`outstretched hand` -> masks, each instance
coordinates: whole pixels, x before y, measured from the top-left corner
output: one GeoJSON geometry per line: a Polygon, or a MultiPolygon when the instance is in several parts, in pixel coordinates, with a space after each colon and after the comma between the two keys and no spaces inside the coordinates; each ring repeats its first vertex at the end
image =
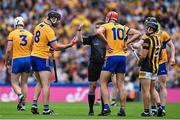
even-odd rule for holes
{"type": "Polygon", "coordinates": [[[84,23],[81,23],[78,28],[79,31],[81,31],[81,30],[84,25],[84,23]]]}

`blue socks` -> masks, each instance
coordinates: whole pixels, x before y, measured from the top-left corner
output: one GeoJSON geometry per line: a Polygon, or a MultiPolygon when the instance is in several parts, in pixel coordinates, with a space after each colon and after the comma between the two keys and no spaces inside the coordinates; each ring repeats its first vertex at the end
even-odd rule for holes
{"type": "Polygon", "coordinates": [[[108,104],[105,104],[104,107],[104,111],[106,111],[110,109],[108,104]]]}
{"type": "Polygon", "coordinates": [[[152,105],[154,106],[151,106],[152,111],[156,112],[157,111],[156,106],[157,105],[152,105]]]}
{"type": "Polygon", "coordinates": [[[22,93],[20,94],[16,94],[18,95],[18,99],[22,99],[23,95],[22,93]]]}
{"type": "Polygon", "coordinates": [[[125,110],[121,108],[120,111],[121,114],[125,114],[125,110]]]}

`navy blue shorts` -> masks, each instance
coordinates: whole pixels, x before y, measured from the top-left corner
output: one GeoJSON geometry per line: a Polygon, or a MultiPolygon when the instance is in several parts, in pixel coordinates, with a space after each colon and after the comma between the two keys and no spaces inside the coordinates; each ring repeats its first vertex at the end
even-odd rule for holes
{"type": "Polygon", "coordinates": [[[50,71],[51,61],[48,59],[38,57],[34,56],[31,56],[31,63],[33,71],[38,71],[36,72],[41,71],[50,71]]]}
{"type": "Polygon", "coordinates": [[[161,75],[167,75],[167,70],[166,63],[161,63],[163,64],[159,64],[158,76],[161,75]]]}
{"type": "Polygon", "coordinates": [[[31,66],[30,57],[24,57],[20,58],[17,58],[13,59],[12,64],[12,73],[16,73],[15,74],[24,72],[29,73],[31,69],[31,66]]]}
{"type": "Polygon", "coordinates": [[[110,56],[106,57],[104,64],[102,67],[102,71],[109,71],[113,73],[125,73],[126,71],[126,56],[110,56]]]}

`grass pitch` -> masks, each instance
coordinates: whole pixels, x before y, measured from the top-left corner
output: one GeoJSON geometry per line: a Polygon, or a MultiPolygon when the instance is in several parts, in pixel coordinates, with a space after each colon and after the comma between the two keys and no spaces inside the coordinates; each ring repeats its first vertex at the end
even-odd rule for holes
{"type": "MultiPolygon", "coordinates": [[[[141,117],[140,114],[143,110],[143,104],[139,102],[135,102],[127,103],[127,109],[126,107],[127,115],[126,117],[121,117],[117,116],[117,114],[119,110],[119,106],[115,107],[116,106],[111,106],[111,111],[112,111],[111,115],[107,116],[97,116],[98,113],[100,113],[101,107],[102,106],[94,106],[95,114],[95,116],[88,116],[88,104],[84,103],[51,103],[50,106],[50,108],[57,114],[53,115],[32,115],[30,111],[31,104],[29,103],[26,104],[26,111],[22,112],[16,110],[16,107],[17,103],[13,102],[9,103],[0,103],[0,119],[34,119],[80,119],[125,119],[170,119],[178,119],[180,120],[180,103],[176,103],[168,104],[166,108],[167,110],[166,114],[168,114],[164,117],[141,117]]],[[[42,104],[40,104],[39,107],[39,112],[43,113],[42,112],[42,104]]]]}

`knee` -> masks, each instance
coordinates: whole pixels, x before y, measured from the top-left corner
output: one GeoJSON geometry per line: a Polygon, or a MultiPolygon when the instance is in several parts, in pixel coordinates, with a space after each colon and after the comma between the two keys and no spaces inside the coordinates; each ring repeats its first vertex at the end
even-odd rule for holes
{"type": "Polygon", "coordinates": [[[166,89],[166,82],[165,81],[161,81],[160,84],[160,89],[166,89]]]}
{"type": "Polygon", "coordinates": [[[93,92],[94,94],[96,87],[96,83],[90,83],[89,90],[89,92],[93,92]]]}

